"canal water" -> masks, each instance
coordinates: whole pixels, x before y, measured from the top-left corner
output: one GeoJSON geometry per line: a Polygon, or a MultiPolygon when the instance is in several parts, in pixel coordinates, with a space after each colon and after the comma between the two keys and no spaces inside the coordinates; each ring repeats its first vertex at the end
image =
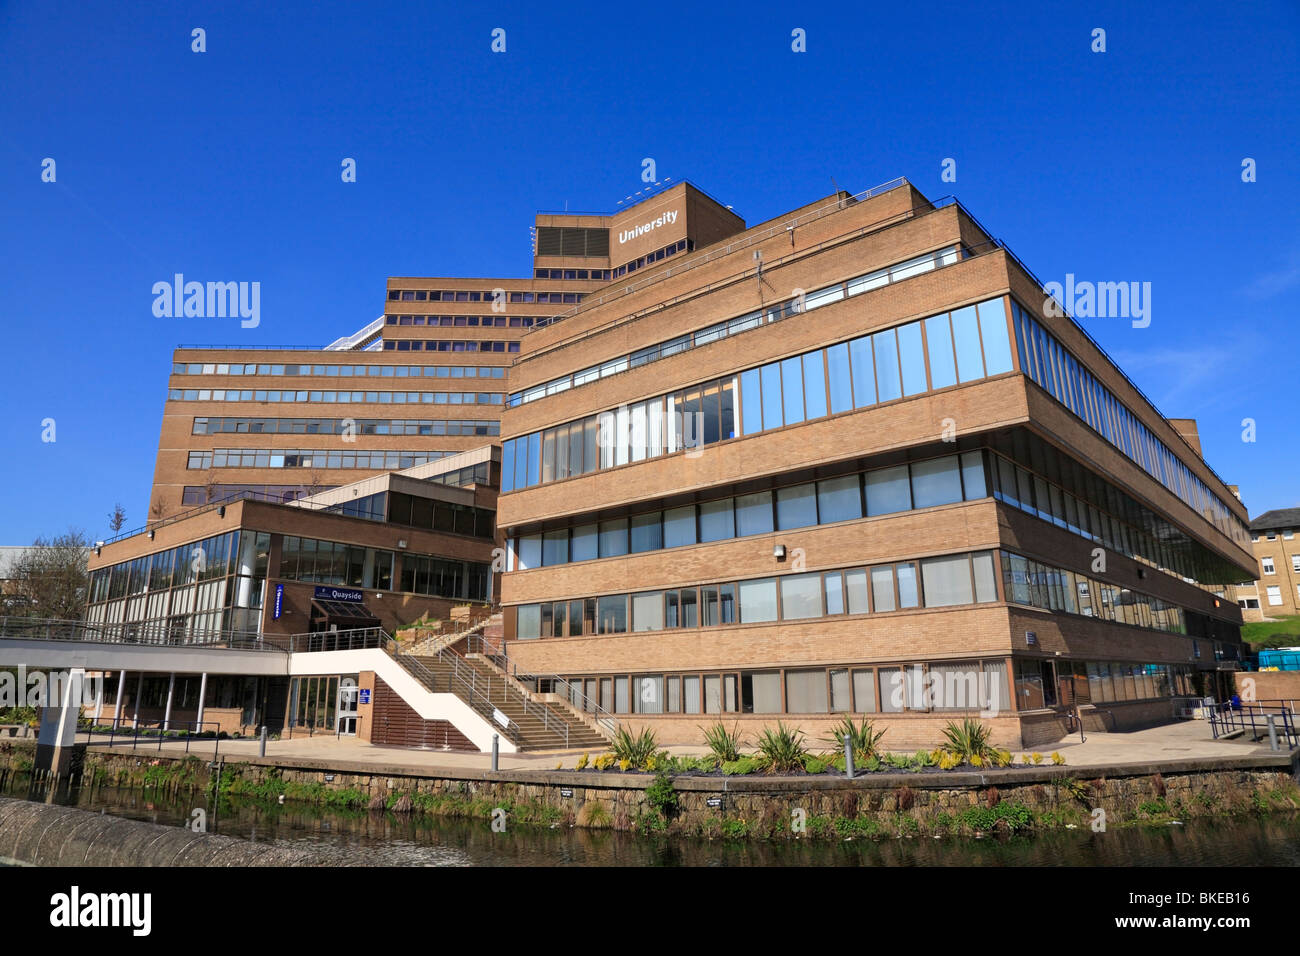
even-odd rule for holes
{"type": "Polygon", "coordinates": [[[171,798],[148,791],[107,788],[64,788],[53,792],[32,790],[26,780],[11,780],[0,795],[49,802],[177,827],[191,820],[195,809],[204,810],[208,831],[260,842],[294,846],[312,844],[325,861],[343,865],[442,866],[794,866],[1295,866],[1300,865],[1300,813],[1191,820],[1180,826],[1124,827],[1097,834],[1085,829],[1026,836],[868,840],[733,841],[639,835],[565,827],[552,829],[507,825],[506,833],[493,833],[487,821],[470,821],[377,811],[346,811],[225,798],[215,808],[210,797],[171,798]]]}

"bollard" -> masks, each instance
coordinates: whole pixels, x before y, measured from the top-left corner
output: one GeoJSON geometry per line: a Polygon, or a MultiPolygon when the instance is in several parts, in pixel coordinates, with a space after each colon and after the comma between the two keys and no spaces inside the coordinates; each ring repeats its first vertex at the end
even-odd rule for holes
{"type": "Polygon", "coordinates": [[[492,740],[492,747],[491,768],[494,773],[499,770],[499,735],[494,733],[492,740]]]}
{"type": "Polygon", "coordinates": [[[267,728],[264,724],[260,729],[259,756],[265,758],[268,735],[267,732],[267,728]]]}
{"type": "Polygon", "coordinates": [[[846,768],[846,778],[853,779],[854,775],[853,752],[851,737],[847,734],[843,737],[846,768]]]}
{"type": "Polygon", "coordinates": [[[1268,727],[1270,743],[1270,749],[1275,752],[1280,749],[1275,721],[1275,715],[1270,713],[1266,716],[1268,727]]]}

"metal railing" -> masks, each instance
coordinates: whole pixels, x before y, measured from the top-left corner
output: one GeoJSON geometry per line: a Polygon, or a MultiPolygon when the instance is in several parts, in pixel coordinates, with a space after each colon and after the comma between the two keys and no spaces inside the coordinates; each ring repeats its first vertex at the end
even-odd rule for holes
{"type": "Polygon", "coordinates": [[[173,627],[166,624],[129,624],[0,617],[0,639],[62,641],[113,644],[197,647],[220,649],[283,651],[272,636],[264,636],[254,631],[212,630],[173,627]]]}
{"type": "Polygon", "coordinates": [[[284,642],[285,648],[291,653],[311,653],[333,651],[345,651],[377,648],[385,649],[396,642],[380,627],[368,627],[346,630],[303,633],[291,635],[286,637],[272,636],[268,639],[284,642]]]}
{"type": "Polygon", "coordinates": [[[539,694],[542,680],[557,688],[558,695],[562,697],[578,712],[592,719],[611,734],[617,730],[619,722],[615,716],[603,708],[582,690],[564,679],[554,675],[540,676],[530,674],[519,676],[516,663],[509,659],[505,650],[490,650],[482,637],[467,640],[467,653],[475,653],[490,661],[510,680],[516,683],[522,693],[528,693],[523,684],[524,679],[537,682],[539,694]]]}
{"type": "Polygon", "coordinates": [[[1236,707],[1229,702],[1218,704],[1208,710],[1213,739],[1219,739],[1222,735],[1244,732],[1254,741],[1258,741],[1270,735],[1270,724],[1280,740],[1285,740],[1287,748],[1297,747],[1297,731],[1294,712],[1286,701],[1244,703],[1236,707]]]}
{"type": "Polygon", "coordinates": [[[182,721],[161,719],[141,721],[130,718],[115,718],[106,723],[97,722],[90,718],[79,718],[77,733],[85,731],[87,745],[94,743],[96,734],[108,737],[107,746],[112,748],[116,742],[131,741],[132,751],[137,750],[142,737],[150,744],[155,737],[158,742],[157,751],[161,752],[163,743],[184,741],[186,754],[190,752],[191,742],[212,740],[214,744],[213,759],[217,758],[221,736],[220,724],[216,721],[182,721]],[[211,727],[211,737],[205,736],[204,727],[211,727]],[[132,725],[128,732],[122,725],[128,722],[132,725]]]}
{"type": "Polygon", "coordinates": [[[596,296],[589,296],[575,308],[551,317],[544,325],[535,323],[530,332],[552,325],[596,305],[615,300],[681,273],[769,239],[843,209],[852,204],[896,189],[908,184],[906,177],[899,177],[888,182],[853,195],[843,197],[793,219],[783,220],[763,230],[706,253],[680,262],[667,270],[627,283],[621,283],[618,289],[596,296]]]}

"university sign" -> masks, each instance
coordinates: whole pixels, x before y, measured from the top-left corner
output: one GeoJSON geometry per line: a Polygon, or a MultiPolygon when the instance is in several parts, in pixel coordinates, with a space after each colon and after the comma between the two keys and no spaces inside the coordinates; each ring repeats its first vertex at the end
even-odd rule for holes
{"type": "Polygon", "coordinates": [[[669,211],[655,219],[648,221],[629,230],[621,230],[618,237],[620,245],[625,243],[648,233],[654,229],[667,224],[673,224],[679,215],[679,211],[669,211]]]}

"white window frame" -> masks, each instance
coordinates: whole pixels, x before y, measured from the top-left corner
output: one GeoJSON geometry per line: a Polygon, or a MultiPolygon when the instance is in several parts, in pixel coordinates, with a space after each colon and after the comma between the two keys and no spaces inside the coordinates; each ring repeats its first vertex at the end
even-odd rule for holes
{"type": "Polygon", "coordinates": [[[1280,606],[1282,602],[1280,591],[1280,586],[1270,586],[1266,588],[1269,606],[1280,606]]]}
{"type": "Polygon", "coordinates": [[[1261,568],[1264,575],[1272,575],[1276,574],[1274,559],[1270,556],[1261,557],[1261,568]]]}

